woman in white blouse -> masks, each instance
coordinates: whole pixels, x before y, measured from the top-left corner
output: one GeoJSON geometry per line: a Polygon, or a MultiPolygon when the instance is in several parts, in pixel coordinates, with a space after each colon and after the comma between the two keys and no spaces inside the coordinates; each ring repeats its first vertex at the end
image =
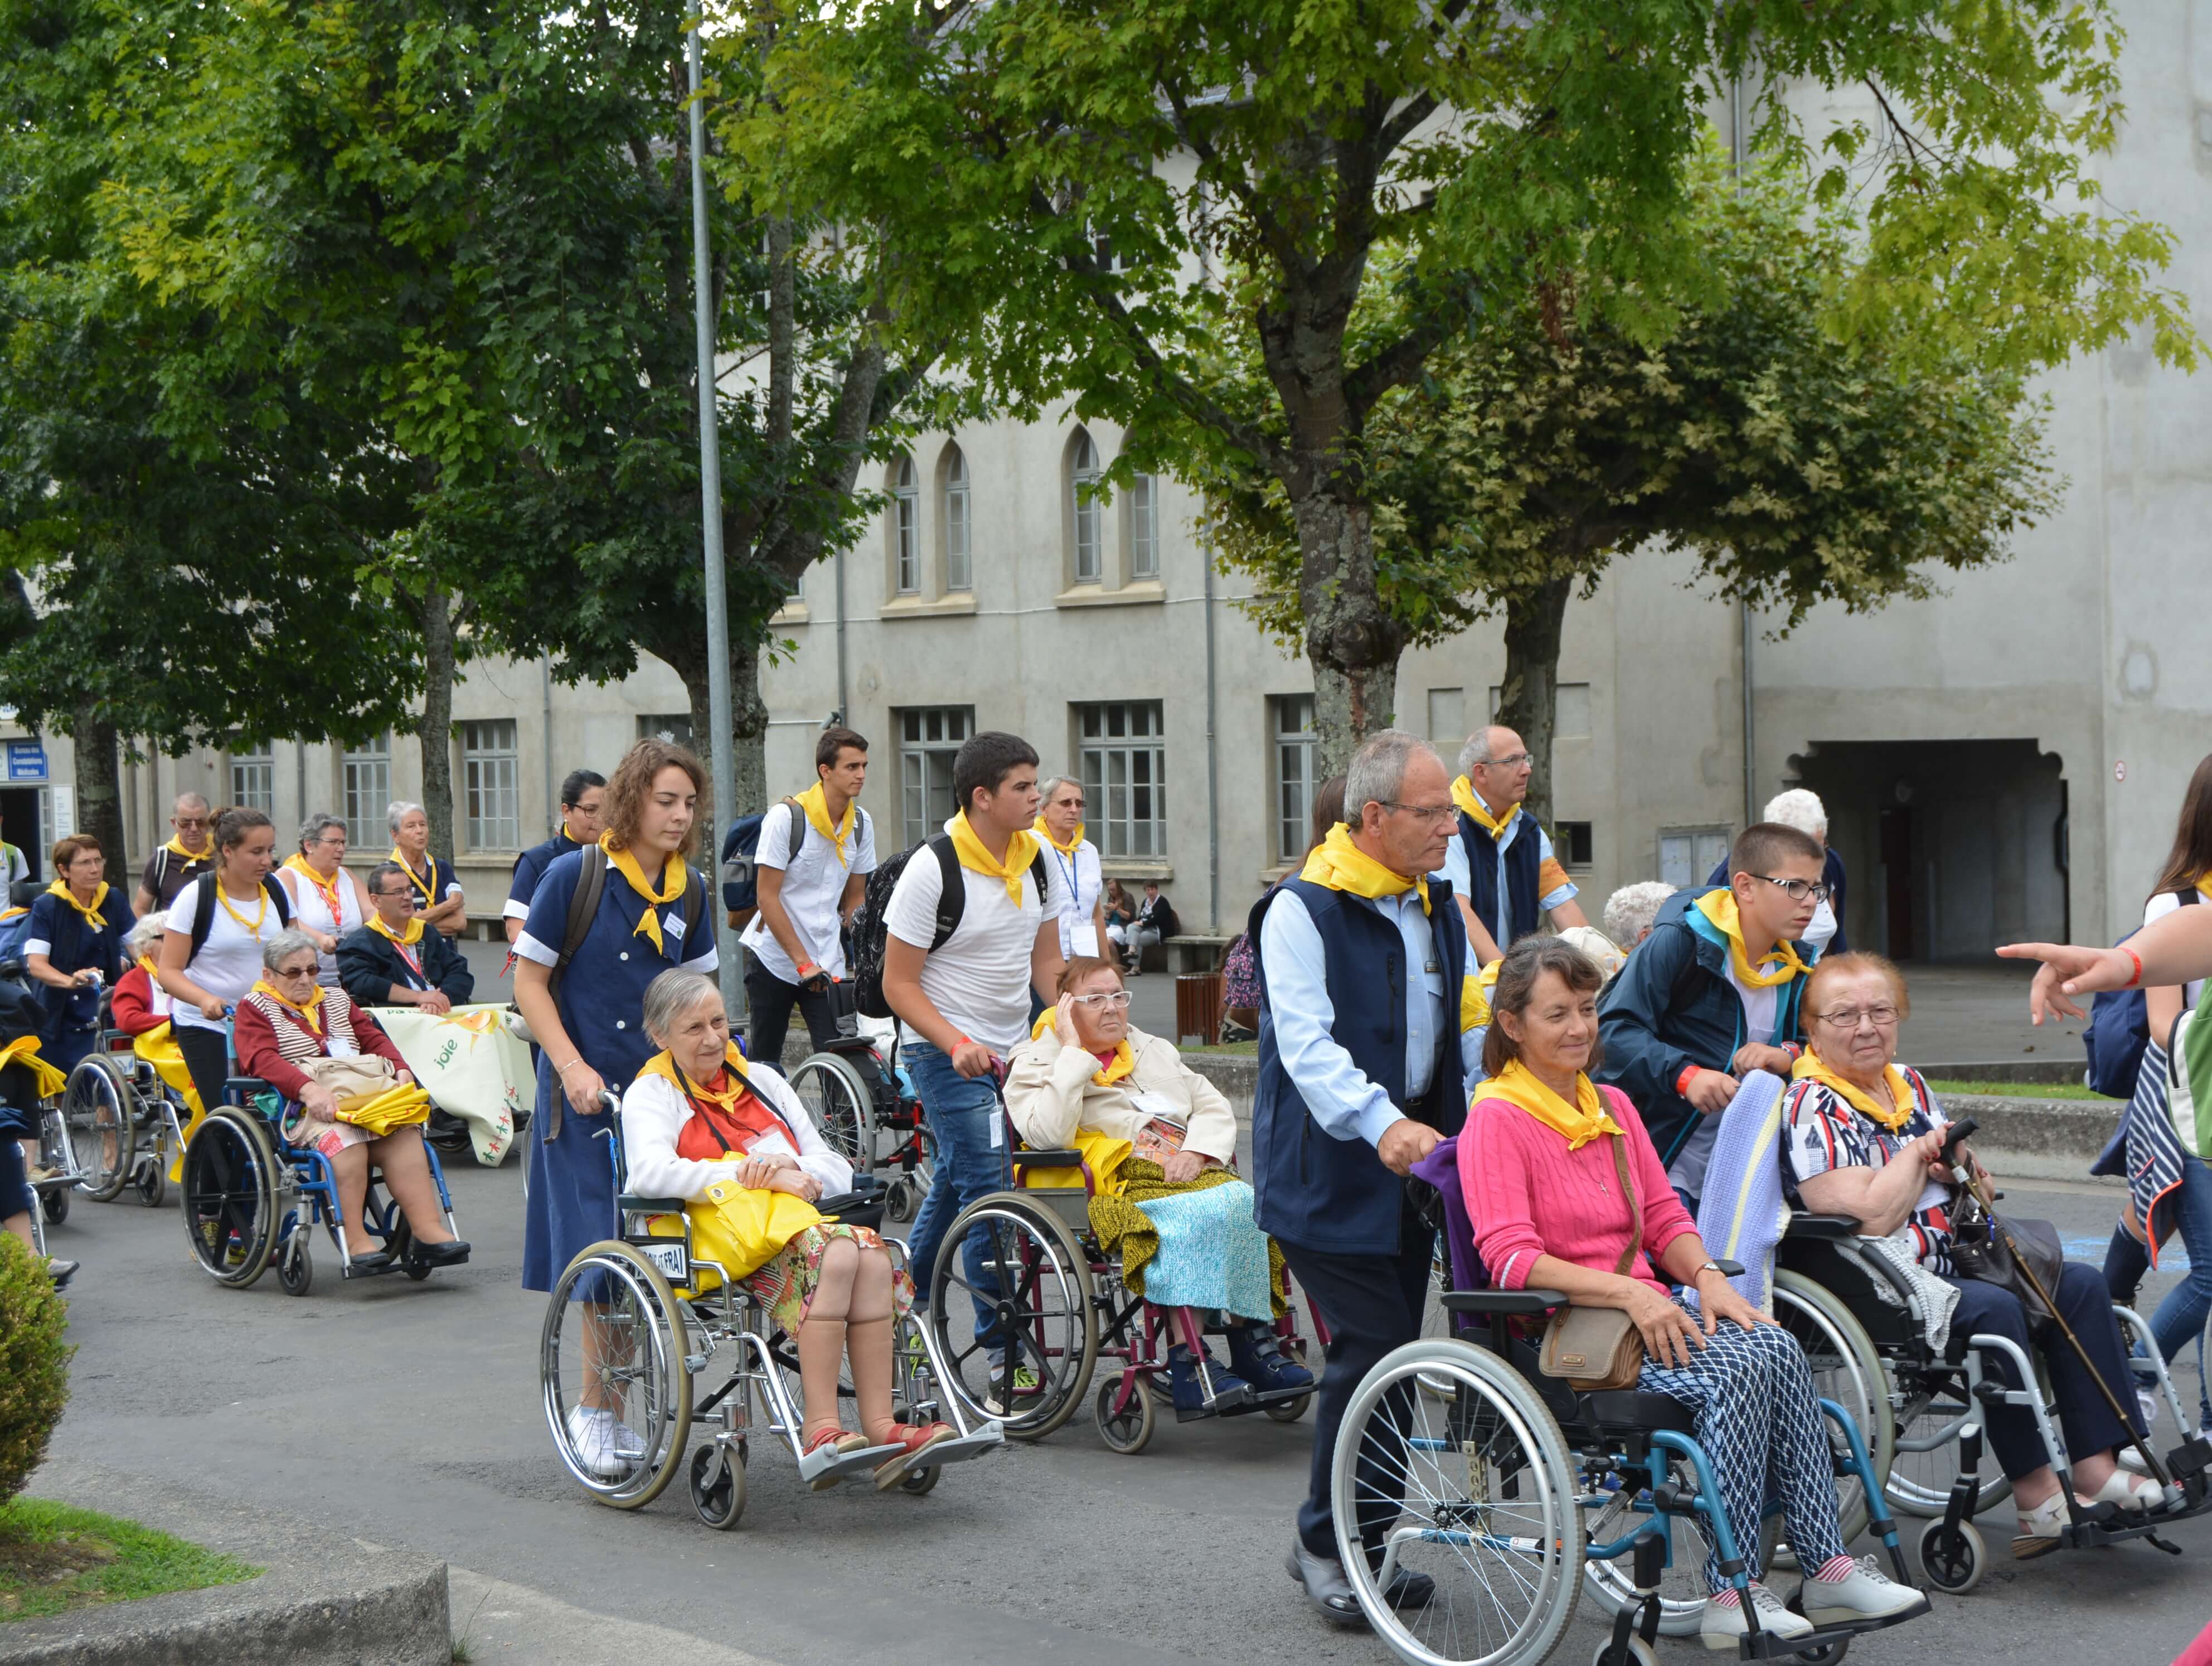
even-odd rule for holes
{"type": "Polygon", "coordinates": [[[1080,780],[1062,775],[1045,782],[1042,790],[1042,808],[1032,830],[1045,844],[1044,859],[1058,868],[1066,883],[1066,901],[1059,924],[1062,959],[1104,954],[1105,921],[1101,896],[1103,883],[1100,854],[1095,843],[1085,837],[1085,793],[1080,780]]]}
{"type": "Polygon", "coordinates": [[[289,894],[293,924],[313,939],[319,952],[317,982],[325,988],[338,988],[336,952],[338,941],[363,926],[370,909],[359,879],[343,866],[349,842],[343,819],[327,812],[316,812],[300,828],[298,849],[274,875],[289,894]]]}
{"type": "MultiPolygon", "coordinates": [[[[637,1195],[697,1201],[718,1183],[787,1192],[811,1202],[851,1189],[851,1165],[824,1142],[794,1093],[774,1070],[749,1074],[731,1037],[719,989],[713,979],[694,971],[671,969],[648,985],[642,1004],[643,1027],[663,1051],[648,1062],[623,1097],[622,1122],[629,1189],[637,1195]]],[[[842,1452],[865,1445],[896,1445],[902,1450],[877,1469],[878,1485],[888,1488],[905,1476],[911,1455],[957,1435],[948,1425],[909,1426],[892,1417],[893,1341],[897,1322],[912,1305],[912,1282],[892,1262],[879,1236],[867,1228],[829,1219],[806,1227],[739,1283],[795,1341],[805,1406],[802,1455],[831,1444],[842,1452]],[[861,1431],[848,1432],[838,1422],[838,1372],[848,1358],[861,1431]]]]}

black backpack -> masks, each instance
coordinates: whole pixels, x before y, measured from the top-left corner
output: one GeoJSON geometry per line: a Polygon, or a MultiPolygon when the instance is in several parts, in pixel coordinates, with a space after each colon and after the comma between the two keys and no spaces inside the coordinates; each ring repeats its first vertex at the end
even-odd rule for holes
{"type": "MultiPolygon", "coordinates": [[[[194,881],[195,903],[187,964],[203,951],[210,933],[217,904],[215,892],[219,879],[213,870],[202,874],[194,881]]],[[[289,903],[284,887],[271,878],[264,877],[263,890],[275,912],[280,929],[289,925],[290,917],[289,903]]]]}
{"type": "MultiPolygon", "coordinates": [[[[862,904],[855,912],[846,938],[848,975],[854,985],[858,1012],[874,1019],[887,1019],[895,1017],[884,999],[882,984],[887,933],[885,918],[893,891],[909,860],[927,847],[939,861],[942,879],[929,952],[942,948],[957,929],[964,913],[965,881],[950,834],[940,832],[881,863],[867,878],[862,904]]],[[[1029,870],[1041,903],[1047,895],[1048,878],[1042,850],[1034,858],[1029,870]]]]}

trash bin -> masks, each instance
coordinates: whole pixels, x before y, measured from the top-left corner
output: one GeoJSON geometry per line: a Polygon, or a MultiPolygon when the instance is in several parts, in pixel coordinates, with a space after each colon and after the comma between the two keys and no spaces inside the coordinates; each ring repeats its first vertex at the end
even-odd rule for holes
{"type": "Polygon", "coordinates": [[[1218,1044],[1222,1006],[1223,978],[1219,972],[1178,976],[1176,982],[1177,1045],[1195,1043],[1211,1046],[1218,1044]]]}

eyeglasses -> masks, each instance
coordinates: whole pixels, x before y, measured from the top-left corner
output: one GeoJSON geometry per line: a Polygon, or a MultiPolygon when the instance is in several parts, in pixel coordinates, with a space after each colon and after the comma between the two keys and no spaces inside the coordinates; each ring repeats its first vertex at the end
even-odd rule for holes
{"type": "Polygon", "coordinates": [[[1480,767],[1502,769],[1516,769],[1524,764],[1533,763],[1533,755],[1525,751],[1502,757],[1487,760],[1480,767]]]}
{"type": "Polygon", "coordinates": [[[313,964],[294,968],[280,968],[276,974],[279,978],[288,982],[313,978],[317,975],[318,966],[313,964]]]}
{"type": "Polygon", "coordinates": [[[1809,898],[1817,903],[1829,902],[1832,896],[1832,887],[1823,882],[1808,882],[1799,879],[1782,879],[1765,875],[1752,875],[1756,878],[1783,889],[1793,902],[1802,902],[1809,898]]]}
{"type": "Polygon", "coordinates": [[[1126,989],[1114,992],[1093,994],[1072,997],[1074,1004],[1085,1007],[1094,1013],[1107,1010],[1122,1010],[1130,1006],[1132,996],[1126,989]]]}
{"type": "Polygon", "coordinates": [[[1419,806],[1387,800],[1378,800],[1386,810],[1401,811],[1427,822],[1447,822],[1455,818],[1459,812],[1450,804],[1441,806],[1419,806]]]}
{"type": "Polygon", "coordinates": [[[1864,1009],[1838,1009],[1816,1014],[1817,1019],[1825,1025],[1850,1031],[1856,1031],[1863,1023],[1870,1023],[1877,1029],[1886,1030],[1895,1025],[1900,1019],[1899,1009],[1893,1006],[1878,1006],[1864,1009]]]}
{"type": "Polygon", "coordinates": [[[179,830],[204,830],[210,824],[208,819],[175,816],[173,819],[173,825],[179,830]]]}

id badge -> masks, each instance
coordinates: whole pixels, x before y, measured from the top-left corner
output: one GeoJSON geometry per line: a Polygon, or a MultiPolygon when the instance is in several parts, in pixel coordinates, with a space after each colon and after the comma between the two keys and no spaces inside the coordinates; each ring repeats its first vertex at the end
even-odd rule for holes
{"type": "Polygon", "coordinates": [[[671,937],[680,940],[686,930],[685,922],[678,914],[672,910],[662,918],[663,930],[671,937]]]}

